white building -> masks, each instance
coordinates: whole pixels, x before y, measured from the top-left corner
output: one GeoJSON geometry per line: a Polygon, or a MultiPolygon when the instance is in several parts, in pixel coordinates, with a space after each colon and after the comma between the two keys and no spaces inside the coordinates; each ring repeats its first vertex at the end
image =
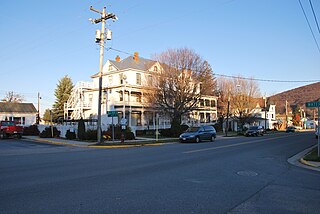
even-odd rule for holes
{"type": "Polygon", "coordinates": [[[0,102],[0,120],[4,120],[15,121],[15,123],[24,126],[28,126],[32,125],[36,123],[37,110],[36,109],[32,103],[20,103],[4,102],[0,102]]]}
{"type": "MultiPolygon", "coordinates": [[[[144,95],[147,89],[152,91],[152,82],[153,78],[162,67],[159,62],[141,58],[140,59],[137,52],[133,57],[131,56],[121,60],[118,55],[115,60],[108,60],[103,68],[102,85],[103,96],[101,110],[102,108],[102,128],[106,129],[108,125],[112,123],[112,118],[107,116],[107,111],[116,111],[119,116],[113,118],[114,124],[118,124],[124,115],[127,120],[127,124],[133,130],[155,129],[156,118],[159,117],[159,128],[170,128],[170,119],[158,111],[155,106],[150,106],[144,95]]],[[[99,74],[95,74],[91,76],[93,82],[78,82],[75,87],[68,101],[65,105],[65,119],[80,119],[81,117],[85,119],[97,119],[98,105],[98,96],[99,74]]],[[[198,104],[199,109],[183,117],[183,123],[189,125],[193,125],[205,123],[210,124],[214,123],[217,119],[217,96],[207,96],[202,98],[198,104]]]]}
{"type": "Polygon", "coordinates": [[[253,114],[258,118],[263,119],[261,120],[257,120],[255,124],[253,125],[260,125],[266,128],[267,129],[274,129],[275,127],[274,123],[275,125],[278,121],[276,119],[276,115],[275,106],[277,105],[269,105],[269,109],[267,109],[261,108],[259,104],[257,104],[256,108],[254,108],[251,112],[251,114],[253,114]]]}

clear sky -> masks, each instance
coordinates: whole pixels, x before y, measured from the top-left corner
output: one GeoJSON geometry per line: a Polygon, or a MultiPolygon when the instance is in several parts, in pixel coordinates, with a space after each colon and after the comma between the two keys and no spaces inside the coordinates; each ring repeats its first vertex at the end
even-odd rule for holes
{"type": "MultiPolygon", "coordinates": [[[[65,75],[69,75],[75,84],[79,80],[90,81],[90,76],[99,70],[99,48],[95,41],[95,30],[102,26],[89,23],[88,18],[98,18],[98,14],[89,10],[90,5],[99,10],[107,5],[107,11],[116,14],[120,20],[115,22],[109,21],[108,25],[113,33],[113,40],[106,45],[126,53],[109,50],[105,52],[105,60],[115,58],[117,54],[123,59],[137,50],[141,57],[148,58],[169,48],[187,47],[193,49],[210,63],[215,73],[227,75],[239,75],[261,79],[290,80],[320,80],[320,53],[314,41],[299,4],[299,0],[209,0],[187,1],[115,0],[105,1],[97,0],[93,1],[85,0],[57,0],[53,1],[45,0],[0,0],[0,98],[4,97],[6,92],[13,91],[24,96],[26,102],[33,102],[37,107],[37,92],[41,94],[41,110],[51,107],[55,99],[54,92],[57,82],[65,75]]],[[[259,82],[262,94],[270,95],[310,83],[287,83],[259,82]]],[[[319,44],[320,34],[317,29],[308,0],[301,0],[319,44]]],[[[320,0],[312,0],[313,6],[319,22],[320,20],[320,0]]]]}

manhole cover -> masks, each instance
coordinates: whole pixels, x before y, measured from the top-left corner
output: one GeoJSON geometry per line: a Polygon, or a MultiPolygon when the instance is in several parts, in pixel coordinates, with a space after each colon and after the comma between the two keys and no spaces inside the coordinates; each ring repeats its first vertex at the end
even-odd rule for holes
{"type": "Polygon", "coordinates": [[[236,173],[241,176],[253,176],[251,177],[256,176],[259,174],[253,171],[240,171],[236,173]]]}

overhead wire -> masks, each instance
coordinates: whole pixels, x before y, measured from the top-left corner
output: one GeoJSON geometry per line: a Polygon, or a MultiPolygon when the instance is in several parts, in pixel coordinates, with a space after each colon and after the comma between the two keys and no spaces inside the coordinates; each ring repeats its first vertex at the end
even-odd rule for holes
{"type": "Polygon", "coordinates": [[[311,0],[309,0],[309,3],[312,10],[313,14],[316,24],[319,34],[320,34],[320,30],[316,15],[314,10],[313,5],[311,0]]]}
{"type": "Polygon", "coordinates": [[[307,16],[305,11],[301,2],[301,0],[298,0],[301,8],[303,12],[305,18],[308,24],[310,30],[312,34],[314,40],[316,44],[317,48],[320,54],[320,48],[316,38],[313,31],[307,16]]]}
{"type": "Polygon", "coordinates": [[[283,80],[267,79],[253,78],[237,76],[227,75],[214,73],[214,75],[224,77],[237,79],[252,80],[264,82],[270,82],[287,83],[301,83],[320,82],[320,78],[319,80],[283,80]]]}

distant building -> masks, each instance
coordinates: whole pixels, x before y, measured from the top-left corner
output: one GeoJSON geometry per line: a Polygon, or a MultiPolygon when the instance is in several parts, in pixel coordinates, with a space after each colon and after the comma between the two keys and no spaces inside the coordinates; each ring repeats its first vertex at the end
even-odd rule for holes
{"type": "Polygon", "coordinates": [[[0,102],[0,120],[7,120],[14,121],[18,124],[25,126],[27,126],[32,125],[36,123],[37,110],[36,109],[32,103],[18,103],[4,102],[0,102]]]}
{"type": "MultiPolygon", "coordinates": [[[[258,97],[256,107],[250,111],[250,123],[244,124],[245,127],[254,126],[262,126],[267,129],[272,129],[276,128],[276,124],[279,122],[276,118],[276,114],[275,107],[277,105],[268,105],[266,111],[264,107],[260,107],[260,104],[262,99],[258,97]]],[[[228,119],[229,126],[229,131],[237,131],[241,130],[238,117],[235,115],[228,119]]],[[[226,127],[226,120],[224,122],[224,126],[222,127],[226,127]]]]}
{"type": "MultiPolygon", "coordinates": [[[[159,128],[170,128],[170,120],[166,115],[162,115],[160,110],[156,106],[152,106],[145,100],[145,93],[154,87],[152,83],[155,77],[162,68],[159,62],[139,57],[137,51],[134,55],[121,60],[118,55],[115,60],[108,60],[103,68],[102,85],[102,118],[102,127],[105,129],[108,125],[112,123],[112,118],[107,116],[107,111],[116,111],[118,116],[113,118],[114,124],[118,124],[122,118],[126,119],[128,125],[133,131],[137,130],[156,129],[156,120],[158,119],[159,128]]],[[[75,87],[68,101],[65,105],[65,120],[80,119],[97,119],[98,109],[98,96],[99,74],[95,74],[91,76],[93,82],[78,82],[75,87]]],[[[202,96],[198,104],[199,109],[183,116],[182,123],[189,125],[212,124],[216,122],[217,118],[217,96],[202,96]]]]}

